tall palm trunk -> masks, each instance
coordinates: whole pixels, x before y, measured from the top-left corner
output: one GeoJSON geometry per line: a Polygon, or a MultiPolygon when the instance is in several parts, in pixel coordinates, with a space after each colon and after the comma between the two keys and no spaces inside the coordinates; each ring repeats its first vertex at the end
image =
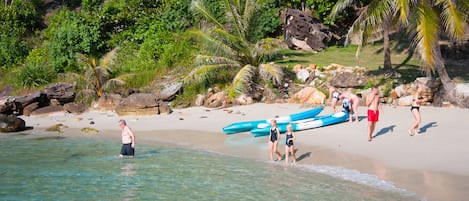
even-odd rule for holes
{"type": "Polygon", "coordinates": [[[387,71],[392,70],[391,56],[391,52],[389,34],[389,28],[388,23],[385,23],[383,27],[383,39],[384,45],[383,43],[384,55],[384,70],[387,71]]]}

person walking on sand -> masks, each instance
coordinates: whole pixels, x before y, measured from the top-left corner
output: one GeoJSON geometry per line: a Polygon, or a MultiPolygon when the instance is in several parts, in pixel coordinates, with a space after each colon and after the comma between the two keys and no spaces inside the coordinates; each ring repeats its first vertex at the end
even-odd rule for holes
{"type": "Polygon", "coordinates": [[[333,113],[335,113],[337,112],[335,106],[336,104],[339,100],[340,93],[335,87],[328,83],[326,86],[327,86],[329,93],[330,104],[332,109],[333,113]]]}
{"type": "Polygon", "coordinates": [[[285,155],[285,161],[287,165],[289,162],[289,155],[290,153],[293,158],[292,161],[294,165],[296,163],[296,159],[294,147],[294,141],[296,138],[296,136],[294,132],[293,131],[292,126],[293,125],[289,124],[287,126],[286,138],[285,155]]]}
{"type": "Polygon", "coordinates": [[[412,136],[416,134],[420,135],[419,132],[419,125],[421,122],[421,115],[419,109],[420,109],[420,105],[421,103],[426,101],[426,99],[421,96],[422,88],[420,85],[418,85],[416,90],[412,97],[412,104],[410,110],[415,120],[414,122],[408,130],[409,135],[412,136]]]}
{"type": "Polygon", "coordinates": [[[278,150],[278,144],[280,137],[280,132],[278,128],[277,127],[277,121],[274,119],[272,119],[271,122],[271,126],[269,138],[269,149],[270,159],[274,161],[273,156],[274,152],[278,157],[277,160],[281,161],[281,154],[278,150]]]}
{"type": "Polygon", "coordinates": [[[135,136],[131,129],[127,126],[126,121],[121,119],[120,121],[119,119],[119,125],[122,130],[121,134],[122,140],[122,144],[121,151],[119,157],[122,158],[125,156],[129,156],[129,157],[133,158],[135,153],[135,136]]]}
{"type": "Polygon", "coordinates": [[[368,108],[367,115],[368,113],[368,141],[372,141],[372,135],[379,117],[379,109],[381,109],[381,107],[379,104],[379,100],[378,87],[374,86],[371,93],[366,96],[366,104],[368,108]]]}
{"type": "Polygon", "coordinates": [[[359,122],[358,115],[358,111],[359,99],[362,97],[360,93],[356,95],[350,92],[343,92],[339,97],[339,99],[341,99],[344,105],[344,101],[345,103],[346,104],[350,104],[351,111],[349,111],[349,122],[359,122]],[[356,117],[355,118],[353,121],[352,115],[356,117]]]}

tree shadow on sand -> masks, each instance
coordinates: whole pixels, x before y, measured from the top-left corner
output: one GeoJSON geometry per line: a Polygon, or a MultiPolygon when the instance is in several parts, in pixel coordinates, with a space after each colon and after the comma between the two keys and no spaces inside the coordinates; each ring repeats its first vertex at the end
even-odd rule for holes
{"type": "Polygon", "coordinates": [[[377,138],[379,136],[389,133],[393,132],[393,131],[396,126],[397,125],[393,125],[383,128],[374,135],[373,138],[377,138]]]}
{"type": "Polygon", "coordinates": [[[420,129],[419,133],[425,133],[427,130],[428,129],[432,127],[437,127],[437,125],[438,127],[437,122],[431,122],[429,123],[428,123],[422,127],[420,129]]]}

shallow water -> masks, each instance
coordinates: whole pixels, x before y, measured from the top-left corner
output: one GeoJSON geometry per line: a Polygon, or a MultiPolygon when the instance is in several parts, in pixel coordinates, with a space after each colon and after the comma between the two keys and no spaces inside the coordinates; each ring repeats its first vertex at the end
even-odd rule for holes
{"type": "Polygon", "coordinates": [[[80,199],[93,200],[332,200],[407,200],[418,200],[415,195],[379,180],[373,180],[374,176],[363,175],[355,171],[332,167],[312,166],[286,166],[281,163],[274,163],[234,157],[210,152],[173,148],[139,145],[136,150],[136,159],[117,159],[120,148],[119,142],[112,142],[99,139],[69,138],[43,135],[1,134],[0,145],[0,200],[76,200],[80,199]]]}

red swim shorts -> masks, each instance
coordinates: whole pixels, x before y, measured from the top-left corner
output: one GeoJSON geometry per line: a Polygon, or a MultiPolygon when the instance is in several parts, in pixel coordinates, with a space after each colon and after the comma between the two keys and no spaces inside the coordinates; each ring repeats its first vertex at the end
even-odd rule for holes
{"type": "Polygon", "coordinates": [[[368,121],[375,122],[379,121],[378,120],[379,115],[379,111],[377,110],[368,110],[367,115],[368,113],[368,121]]]}

